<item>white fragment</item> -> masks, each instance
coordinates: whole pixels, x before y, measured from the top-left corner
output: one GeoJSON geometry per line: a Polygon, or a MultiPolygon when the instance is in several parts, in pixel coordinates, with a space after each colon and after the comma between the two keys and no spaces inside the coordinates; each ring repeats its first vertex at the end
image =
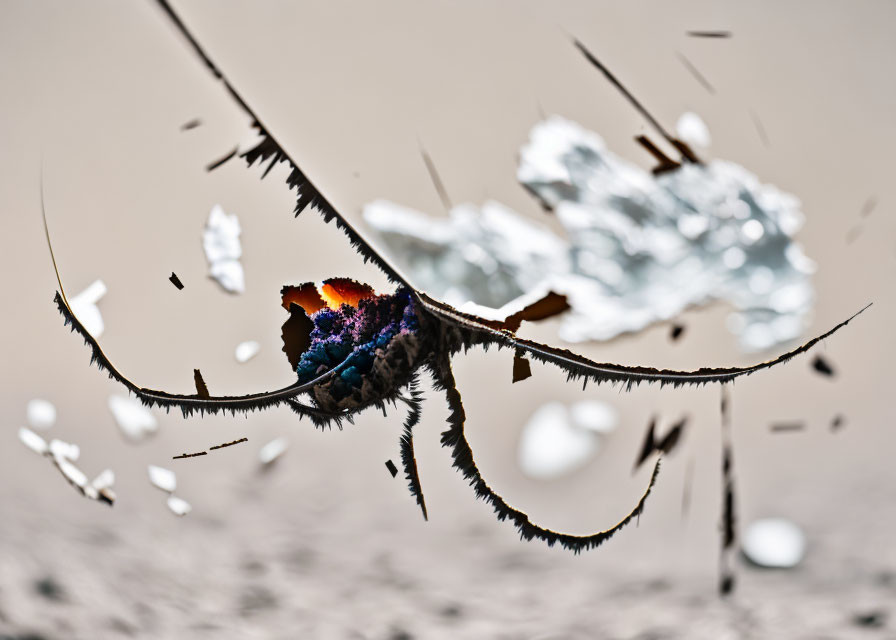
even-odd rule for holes
{"type": "Polygon", "coordinates": [[[88,485],[88,480],[85,474],[69,460],[62,458],[56,458],[55,462],[59,469],[69,482],[83,491],[88,485]]]}
{"type": "Polygon", "coordinates": [[[288,440],[283,437],[278,437],[264,445],[259,451],[258,455],[260,463],[265,466],[269,465],[272,463],[284,453],[288,447],[288,440]]]}
{"type": "Polygon", "coordinates": [[[95,338],[100,337],[104,330],[104,323],[100,312],[97,306],[98,301],[107,293],[107,288],[104,282],[98,279],[81,292],[68,300],[72,312],[88,333],[95,338]]]}
{"type": "Polygon", "coordinates": [[[189,513],[192,509],[191,505],[181,498],[172,495],[167,498],[167,507],[176,515],[183,516],[189,513]]]}
{"type": "Polygon", "coordinates": [[[689,145],[705,149],[709,147],[711,143],[711,137],[708,128],[703,120],[696,114],[692,112],[685,112],[679,118],[676,124],[677,137],[689,145]]]}
{"type": "Polygon", "coordinates": [[[550,402],[537,409],[528,421],[521,434],[518,452],[519,463],[522,470],[528,476],[539,479],[555,478],[571,472],[587,463],[597,452],[601,438],[599,434],[608,432],[615,428],[616,414],[611,408],[596,402],[579,403],[570,408],[560,402],[550,402]]]}
{"type": "Polygon", "coordinates": [[[238,344],[235,350],[235,358],[240,363],[245,363],[256,355],[260,349],[260,344],[255,341],[245,341],[238,344]]]}
{"type": "Polygon", "coordinates": [[[49,453],[57,460],[66,460],[74,462],[80,457],[80,450],[77,445],[68,443],[58,439],[52,439],[49,444],[49,453]]]}
{"type": "Polygon", "coordinates": [[[742,549],[743,553],[750,561],[759,566],[769,568],[791,568],[799,564],[805,555],[806,547],[806,539],[801,529],[793,523],[785,519],[779,518],[770,518],[755,521],[748,526],[743,536],[742,549]]]}
{"type": "Polygon", "coordinates": [[[108,407],[123,434],[132,441],[140,441],[153,434],[158,430],[158,424],[156,419],[150,411],[134,398],[121,395],[111,395],[108,399],[108,407]]]}
{"type": "Polygon", "coordinates": [[[619,419],[618,412],[608,404],[596,401],[580,401],[570,406],[570,414],[573,424],[578,427],[603,434],[611,433],[617,427],[619,419]]]}
{"type": "Polygon", "coordinates": [[[216,204],[211,211],[203,235],[203,247],[209,266],[210,276],[217,281],[222,288],[231,293],[244,293],[245,285],[243,267],[239,261],[242,254],[240,239],[241,229],[237,215],[225,213],[221,206],[216,204]]]}
{"type": "Polygon", "coordinates": [[[18,434],[20,441],[27,447],[36,453],[42,455],[46,454],[49,450],[48,444],[40,435],[25,427],[20,427],[18,434]]]}
{"type": "Polygon", "coordinates": [[[171,493],[175,490],[177,485],[175,473],[167,469],[153,465],[149,465],[148,470],[150,482],[158,488],[166,492],[171,493]]]}
{"type": "Polygon", "coordinates": [[[115,478],[113,470],[107,469],[103,471],[91,482],[91,486],[98,491],[104,489],[110,488],[114,483],[115,478]]]}
{"type": "Polygon", "coordinates": [[[57,413],[55,406],[49,401],[42,399],[33,399],[28,402],[26,410],[27,422],[32,428],[39,429],[47,429],[51,427],[56,423],[57,413]]]}

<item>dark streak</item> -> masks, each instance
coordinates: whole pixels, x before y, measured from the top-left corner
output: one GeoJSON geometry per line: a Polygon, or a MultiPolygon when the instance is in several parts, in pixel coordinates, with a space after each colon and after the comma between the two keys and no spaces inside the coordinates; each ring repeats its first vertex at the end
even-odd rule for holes
{"type": "Polygon", "coordinates": [[[452,208],[452,203],[442,180],[429,154],[421,147],[420,151],[424,162],[434,187],[438,194],[445,210],[449,212],[452,208]]]}
{"type": "Polygon", "coordinates": [[[734,590],[735,580],[732,557],[736,547],[737,538],[736,529],[736,511],[735,488],[733,469],[733,453],[730,396],[727,384],[721,384],[721,391],[722,463],[722,475],[723,497],[722,510],[719,591],[721,595],[728,595],[734,590]]]}
{"type": "Polygon", "coordinates": [[[180,127],[181,131],[187,131],[196,128],[201,125],[201,121],[197,118],[189,121],[185,123],[180,127]]]}
{"type": "Polygon", "coordinates": [[[836,431],[840,429],[846,420],[842,414],[837,414],[832,420],[830,425],[831,431],[836,431]]]}
{"type": "Polygon", "coordinates": [[[176,456],[172,457],[172,459],[180,459],[198,457],[207,455],[207,451],[202,451],[195,453],[186,453],[176,456]]]}
{"type": "Polygon", "coordinates": [[[233,150],[223,157],[213,162],[206,166],[206,171],[210,172],[218,168],[234,157],[235,157],[238,151],[238,147],[234,147],[233,150]]]}
{"type": "Polygon", "coordinates": [[[653,175],[658,175],[679,169],[681,165],[670,158],[660,149],[646,136],[642,135],[638,135],[634,139],[651,154],[658,163],[652,170],[653,175]]]}
{"type": "Polygon", "coordinates": [[[729,31],[690,31],[686,32],[689,37],[702,38],[708,38],[723,39],[730,38],[733,34],[729,31]]]}
{"type": "Polygon", "coordinates": [[[385,465],[388,470],[393,478],[397,476],[398,472],[397,468],[391,459],[390,459],[385,462],[385,465]]]}
{"type": "Polygon", "coordinates": [[[701,85],[711,94],[715,95],[715,89],[711,83],[707,79],[686,56],[680,52],[677,52],[677,56],[684,66],[701,85]]]}
{"type": "Polygon", "coordinates": [[[232,446],[240,443],[247,442],[249,438],[243,437],[243,438],[233,441],[213,446],[209,448],[210,451],[232,446]]]}
{"type": "Polygon", "coordinates": [[[647,110],[628,90],[604,64],[597,59],[577,38],[573,43],[592,65],[598,69],[626,98],[639,113],[674,147],[680,152],[685,159],[691,162],[700,163],[699,159],[687,144],[677,139],[664,129],[657,119],[652,116],[647,110]]]}
{"type": "Polygon", "coordinates": [[[770,431],[775,433],[800,431],[804,430],[806,426],[804,422],[800,421],[795,421],[793,422],[785,422],[772,424],[770,427],[770,431]]]}
{"type": "Polygon", "coordinates": [[[686,468],[682,494],[681,509],[681,515],[683,520],[688,515],[690,510],[695,463],[693,456],[691,457],[686,468]]]}
{"type": "Polygon", "coordinates": [[[877,205],[877,200],[875,196],[870,196],[863,205],[860,211],[860,217],[864,218],[868,216],[873,212],[877,205]]]}
{"type": "Polygon", "coordinates": [[[763,123],[756,112],[749,110],[749,113],[756,129],[758,135],[761,141],[766,148],[770,147],[770,141],[763,123]]]}
{"type": "Polygon", "coordinates": [[[181,290],[185,287],[176,274],[176,273],[172,272],[171,276],[169,277],[169,281],[179,290],[181,290]]]}

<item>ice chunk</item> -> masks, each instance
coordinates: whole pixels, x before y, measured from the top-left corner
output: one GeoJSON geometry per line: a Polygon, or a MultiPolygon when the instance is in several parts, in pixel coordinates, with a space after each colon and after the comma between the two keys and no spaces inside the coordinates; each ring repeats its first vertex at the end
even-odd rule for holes
{"type": "Polygon", "coordinates": [[[805,555],[806,547],[806,541],[805,536],[800,528],[790,521],[782,518],[770,518],[755,521],[748,526],[743,536],[742,549],[744,554],[750,561],[759,566],[769,568],[791,568],[799,564],[805,555]]]}
{"type": "Polygon", "coordinates": [[[709,147],[711,143],[711,136],[708,128],[702,119],[696,114],[692,112],[685,112],[679,118],[676,124],[676,132],[679,139],[692,146],[705,149],[709,147]]]}
{"type": "Polygon", "coordinates": [[[107,288],[104,282],[98,279],[81,292],[68,300],[72,312],[88,333],[95,338],[100,337],[104,330],[104,323],[97,305],[98,301],[107,293],[107,288]]]}
{"type": "Polygon", "coordinates": [[[610,407],[597,402],[581,402],[570,407],[558,402],[552,402],[539,407],[527,422],[521,434],[518,453],[519,464],[524,473],[533,478],[548,479],[564,475],[586,464],[597,452],[601,438],[599,434],[608,432],[616,428],[616,412],[610,407]]]}
{"type": "Polygon", "coordinates": [[[46,441],[38,434],[25,427],[21,427],[18,432],[19,439],[24,445],[36,453],[43,455],[49,452],[49,447],[46,441]]]}
{"type": "Polygon", "coordinates": [[[97,490],[109,488],[114,484],[115,477],[113,471],[109,469],[106,469],[97,476],[90,484],[97,490]]]}
{"type": "Polygon", "coordinates": [[[189,513],[192,509],[191,505],[186,501],[173,495],[170,495],[167,500],[167,507],[176,515],[183,516],[189,513]]]}
{"type": "Polygon", "coordinates": [[[238,344],[235,350],[235,358],[240,363],[245,363],[256,355],[260,349],[260,344],[255,341],[245,341],[238,344]]]}
{"type": "Polygon", "coordinates": [[[158,427],[157,421],[153,414],[136,399],[122,395],[110,395],[108,399],[108,407],[123,434],[132,441],[140,441],[153,434],[157,431],[158,427]]]}
{"type": "Polygon", "coordinates": [[[222,288],[231,293],[244,293],[245,287],[243,267],[239,261],[242,254],[240,239],[241,229],[238,218],[235,214],[227,214],[220,205],[215,205],[211,211],[203,235],[203,247],[209,266],[210,276],[217,281],[222,288]]]}
{"type": "Polygon", "coordinates": [[[48,451],[51,455],[58,460],[64,459],[74,462],[80,457],[80,450],[77,445],[68,443],[58,439],[52,439],[49,443],[48,451]]]}
{"type": "Polygon", "coordinates": [[[150,482],[159,489],[171,493],[175,490],[177,485],[175,473],[167,469],[153,465],[149,465],[148,470],[150,482]]]}
{"type": "Polygon", "coordinates": [[[28,425],[33,428],[38,429],[47,429],[51,427],[56,423],[57,413],[55,406],[49,401],[42,399],[33,399],[28,402],[26,412],[28,425]]]}
{"type": "Polygon", "coordinates": [[[259,451],[259,461],[264,466],[270,465],[284,453],[288,447],[288,442],[286,438],[282,437],[278,437],[264,445],[259,451]]]}

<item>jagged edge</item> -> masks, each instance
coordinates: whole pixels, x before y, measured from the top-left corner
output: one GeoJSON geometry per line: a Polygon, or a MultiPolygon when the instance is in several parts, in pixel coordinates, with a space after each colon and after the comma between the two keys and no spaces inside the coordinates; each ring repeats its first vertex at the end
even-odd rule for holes
{"type": "Polygon", "coordinates": [[[451,449],[453,464],[474,489],[476,496],[491,505],[499,521],[511,520],[523,540],[540,539],[552,548],[556,543],[578,555],[584,550],[597,548],[632,521],[640,516],[657,479],[660,467],[660,459],[656,463],[646,490],[633,510],[612,528],[589,535],[580,536],[556,532],[534,524],[525,513],[512,507],[484,481],[475,463],[471,448],[464,434],[465,414],[451,369],[450,360],[446,357],[440,362],[435,362],[429,365],[436,389],[445,391],[450,413],[448,420],[450,428],[442,434],[441,445],[451,449]]]}
{"type": "Polygon", "coordinates": [[[671,385],[676,388],[680,386],[730,382],[734,379],[782,364],[807,351],[845,326],[868,308],[869,304],[831,329],[793,349],[770,360],[746,367],[713,368],[705,367],[692,371],[682,371],[596,362],[568,350],[553,347],[518,337],[513,333],[488,326],[488,321],[477,316],[459,311],[449,305],[435,300],[421,292],[417,292],[417,297],[424,309],[440,320],[460,328],[461,343],[455,350],[468,350],[471,346],[495,344],[499,348],[508,348],[525,351],[531,358],[543,363],[550,363],[566,371],[568,381],[583,379],[584,386],[590,381],[597,383],[621,383],[626,391],[643,383],[658,383],[662,386],[671,385]]]}
{"type": "MultiPolygon", "coordinates": [[[[146,391],[122,375],[111,363],[105,355],[97,342],[70,310],[59,292],[57,292],[54,301],[63,317],[66,326],[71,326],[70,330],[79,334],[91,350],[91,365],[96,364],[99,370],[106,373],[112,379],[126,387],[144,405],[150,408],[157,406],[168,412],[173,407],[178,407],[186,418],[195,413],[202,415],[228,411],[233,415],[264,409],[286,403],[291,397],[264,398],[254,401],[231,405],[224,403],[207,405],[197,396],[194,404],[192,398],[173,399],[169,400],[145,395],[146,391]]],[[[300,395],[303,391],[294,395],[300,395]]]]}
{"type": "Polygon", "coordinates": [[[262,141],[251,150],[242,154],[250,167],[259,157],[263,161],[272,156],[272,160],[264,175],[270,171],[274,165],[284,161],[288,162],[291,169],[286,183],[297,192],[296,216],[309,206],[319,211],[327,223],[335,219],[337,227],[346,235],[357,252],[362,255],[365,262],[371,261],[381,270],[393,284],[410,285],[378,253],[374,251],[360,235],[315,187],[310,180],[261,123],[261,119],[241,96],[199,43],[167,0],[156,0],[161,9],[181,34],[199,58],[216,79],[222,83],[230,96],[249,117],[262,136],[262,141]]]}
{"type": "Polygon", "coordinates": [[[405,400],[409,407],[409,411],[403,426],[403,430],[400,440],[400,454],[409,490],[421,509],[424,519],[428,521],[428,515],[418,471],[413,442],[413,429],[420,421],[422,413],[422,400],[423,394],[417,389],[418,383],[418,376],[415,371],[408,385],[410,397],[405,400]]]}

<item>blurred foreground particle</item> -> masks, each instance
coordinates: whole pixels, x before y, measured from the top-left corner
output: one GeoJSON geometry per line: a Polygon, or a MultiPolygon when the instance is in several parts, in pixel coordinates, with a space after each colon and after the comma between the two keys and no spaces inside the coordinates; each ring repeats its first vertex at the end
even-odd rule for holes
{"type": "Polygon", "coordinates": [[[757,566],[767,568],[793,568],[802,561],[806,550],[806,539],[801,529],[788,520],[780,518],[770,518],[755,521],[749,525],[744,533],[742,543],[742,552],[747,559],[757,566]]]}

